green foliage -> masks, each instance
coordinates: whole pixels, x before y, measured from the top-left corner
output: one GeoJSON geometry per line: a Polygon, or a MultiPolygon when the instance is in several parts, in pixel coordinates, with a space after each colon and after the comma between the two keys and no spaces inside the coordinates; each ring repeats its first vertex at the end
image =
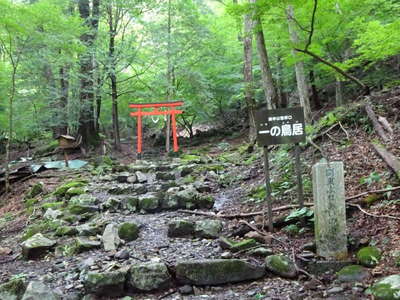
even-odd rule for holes
{"type": "Polygon", "coordinates": [[[310,220],[311,221],[313,221],[314,213],[310,208],[304,207],[303,208],[294,210],[285,218],[285,221],[290,221],[294,219],[298,220],[304,218],[306,218],[310,220]]]}
{"type": "Polygon", "coordinates": [[[377,173],[379,172],[373,171],[367,177],[365,176],[360,179],[360,184],[366,184],[368,186],[372,185],[372,184],[380,182],[382,178],[382,174],[377,173]]]}

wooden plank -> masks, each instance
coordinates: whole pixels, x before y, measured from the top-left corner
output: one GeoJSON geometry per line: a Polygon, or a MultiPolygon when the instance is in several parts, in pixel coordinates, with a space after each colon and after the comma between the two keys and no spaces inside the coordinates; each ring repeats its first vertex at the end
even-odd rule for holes
{"type": "Polygon", "coordinates": [[[182,101],[176,101],[174,102],[155,103],[133,103],[129,104],[129,107],[132,108],[143,108],[168,107],[182,106],[185,103],[182,101]]]}

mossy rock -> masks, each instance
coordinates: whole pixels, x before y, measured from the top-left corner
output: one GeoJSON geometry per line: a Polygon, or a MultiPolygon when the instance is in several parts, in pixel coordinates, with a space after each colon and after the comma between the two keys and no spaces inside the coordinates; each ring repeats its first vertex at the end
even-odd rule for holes
{"type": "Polygon", "coordinates": [[[37,157],[42,155],[47,154],[54,151],[59,145],[58,141],[56,140],[54,140],[50,142],[49,143],[42,146],[36,149],[35,152],[34,156],[37,157]]]}
{"type": "Polygon", "coordinates": [[[55,234],[57,236],[72,236],[77,234],[78,232],[78,231],[75,227],[71,226],[62,226],[56,229],[55,234]]]}
{"type": "Polygon", "coordinates": [[[74,215],[82,215],[88,213],[95,213],[98,209],[98,207],[96,206],[87,205],[77,204],[70,204],[68,208],[69,212],[74,215]]]}
{"type": "Polygon", "coordinates": [[[120,238],[124,240],[129,242],[137,239],[139,234],[139,227],[137,224],[133,223],[124,223],[119,227],[118,232],[118,234],[120,238]]]}
{"type": "Polygon", "coordinates": [[[70,188],[66,191],[65,196],[69,197],[78,196],[84,194],[85,194],[85,190],[83,188],[79,187],[72,187],[70,188]]]}
{"type": "Polygon", "coordinates": [[[180,219],[176,220],[172,220],[168,225],[168,237],[185,237],[192,236],[194,233],[194,223],[186,220],[180,219]]]}
{"type": "Polygon", "coordinates": [[[65,204],[64,202],[60,201],[56,202],[50,202],[42,204],[42,206],[41,206],[44,210],[51,209],[61,209],[65,204]]]}
{"type": "Polygon", "coordinates": [[[266,268],[273,273],[282,277],[287,278],[296,278],[297,276],[297,270],[293,262],[287,257],[283,255],[271,255],[265,258],[266,265],[266,268]]]}
{"type": "Polygon", "coordinates": [[[259,246],[259,243],[257,242],[253,239],[245,239],[239,242],[229,239],[225,237],[220,237],[219,240],[220,247],[223,249],[227,249],[232,251],[233,252],[243,251],[252,248],[259,246]]]}
{"type": "Polygon", "coordinates": [[[375,194],[372,194],[368,195],[368,196],[364,198],[363,202],[367,205],[369,206],[373,204],[381,199],[382,199],[383,196],[381,195],[375,194]]]}
{"type": "Polygon", "coordinates": [[[34,184],[28,193],[26,194],[25,199],[35,198],[37,196],[43,193],[44,191],[44,187],[43,183],[39,182],[39,183],[34,184]]]}
{"type": "Polygon", "coordinates": [[[187,154],[185,154],[180,157],[180,158],[182,162],[187,163],[201,163],[201,157],[197,155],[187,154]]]}
{"type": "Polygon", "coordinates": [[[261,266],[251,264],[243,260],[235,259],[210,259],[206,260],[201,260],[178,262],[176,266],[176,277],[179,283],[185,284],[202,285],[217,285],[229,283],[234,283],[249,280],[254,280],[263,277],[265,273],[265,268],[261,266]]]}
{"type": "Polygon", "coordinates": [[[117,270],[119,271],[107,272],[100,273],[98,272],[88,272],[85,278],[83,283],[85,288],[85,291],[89,293],[93,293],[97,295],[106,296],[122,296],[124,292],[124,286],[127,274],[127,271],[123,270],[117,270]]]}
{"type": "Polygon", "coordinates": [[[53,194],[58,197],[64,197],[67,191],[71,188],[76,188],[83,187],[87,185],[87,181],[83,180],[74,180],[76,181],[71,181],[62,185],[57,188],[53,194]]]}
{"type": "Polygon", "coordinates": [[[371,286],[366,292],[367,295],[373,295],[375,300],[399,300],[400,298],[400,275],[392,275],[382,279],[371,286]]]}
{"type": "Polygon", "coordinates": [[[357,252],[357,258],[360,264],[367,267],[375,267],[379,262],[381,258],[381,251],[377,248],[373,246],[368,246],[370,247],[365,247],[361,249],[357,252]]]}
{"type": "Polygon", "coordinates": [[[9,300],[14,300],[21,299],[26,289],[27,284],[24,278],[18,278],[16,279],[12,279],[9,281],[0,285],[0,299],[9,300]]]}
{"type": "Polygon", "coordinates": [[[357,265],[350,265],[343,268],[338,272],[337,271],[338,281],[343,282],[361,282],[369,278],[371,276],[370,275],[369,271],[365,268],[361,266],[357,265]]]}
{"type": "Polygon", "coordinates": [[[146,263],[138,264],[132,266],[130,269],[130,278],[127,283],[133,288],[137,290],[144,291],[160,290],[165,289],[171,286],[172,281],[167,266],[163,263],[151,262],[146,263]]]}
{"type": "Polygon", "coordinates": [[[26,208],[30,208],[32,207],[40,201],[36,198],[28,198],[30,199],[25,199],[24,203],[26,208]]]}

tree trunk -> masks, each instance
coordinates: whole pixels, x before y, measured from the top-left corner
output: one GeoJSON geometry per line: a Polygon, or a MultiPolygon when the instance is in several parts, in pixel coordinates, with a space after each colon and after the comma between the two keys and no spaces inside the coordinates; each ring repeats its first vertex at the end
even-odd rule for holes
{"type": "Polygon", "coordinates": [[[243,72],[244,76],[245,92],[245,101],[247,106],[249,117],[249,133],[250,141],[253,142],[256,137],[255,110],[256,103],[254,97],[253,77],[252,68],[252,37],[253,23],[251,14],[246,14],[244,18],[244,35],[243,39],[244,55],[244,68],[243,72]]]}
{"type": "Polygon", "coordinates": [[[344,104],[343,99],[343,82],[339,79],[341,78],[336,77],[335,88],[335,93],[336,107],[342,106],[344,104]]]}
{"type": "MultiPolygon", "coordinates": [[[[167,91],[167,99],[169,102],[173,98],[174,92],[174,85],[172,57],[172,42],[171,38],[172,32],[171,14],[172,14],[171,0],[168,0],[168,10],[167,39],[168,37],[167,44],[167,86],[168,84],[167,91]]],[[[171,122],[170,117],[168,114],[166,117],[166,145],[165,143],[167,154],[170,150],[170,148],[171,122]]]]}
{"type": "Polygon", "coordinates": [[[117,25],[117,20],[114,20],[112,4],[108,4],[108,14],[109,36],[109,55],[110,61],[109,72],[109,76],[111,84],[112,111],[112,119],[113,131],[114,145],[115,149],[120,150],[120,133],[119,128],[118,105],[118,92],[116,72],[115,49],[115,40],[117,25]]]}
{"type": "MultiPolygon", "coordinates": [[[[268,109],[276,108],[278,103],[277,90],[273,78],[268,56],[268,53],[266,48],[265,41],[262,24],[260,16],[256,15],[254,20],[256,41],[258,53],[260,58],[260,65],[262,73],[262,83],[265,95],[266,103],[268,109]]],[[[249,0],[249,2],[255,4],[257,0],[249,0]]]]}
{"type": "Polygon", "coordinates": [[[62,113],[64,117],[58,129],[58,134],[67,134],[68,132],[68,116],[67,109],[68,105],[69,83],[69,67],[67,66],[62,66],[64,67],[60,67],[59,71],[60,81],[60,95],[59,108],[62,113]]]}
{"type": "Polygon", "coordinates": [[[85,20],[85,24],[89,27],[90,31],[81,36],[81,42],[89,49],[81,56],[80,63],[80,97],[81,107],[79,131],[82,137],[82,143],[84,147],[93,146],[97,145],[99,140],[98,132],[96,130],[94,114],[95,88],[95,69],[94,56],[91,49],[95,40],[97,35],[99,16],[99,10],[100,0],[93,0],[92,4],[92,8],[91,10],[89,0],[79,0],[79,10],[81,18],[85,20]]]}
{"type": "Polygon", "coordinates": [[[322,107],[318,93],[318,91],[315,82],[315,77],[314,70],[310,70],[309,75],[311,86],[311,98],[312,102],[314,105],[315,109],[321,109],[322,107]]]}
{"type": "MultiPolygon", "coordinates": [[[[304,62],[296,59],[295,68],[296,78],[297,82],[297,86],[300,100],[300,105],[304,108],[305,118],[306,123],[311,123],[311,111],[308,90],[308,86],[305,74],[304,66],[304,62]]],[[[294,10],[292,5],[289,5],[287,9],[287,15],[289,31],[290,37],[293,44],[297,45],[299,42],[299,38],[295,28],[294,19],[294,10]]],[[[293,56],[297,56],[296,50],[293,50],[293,56]]]]}

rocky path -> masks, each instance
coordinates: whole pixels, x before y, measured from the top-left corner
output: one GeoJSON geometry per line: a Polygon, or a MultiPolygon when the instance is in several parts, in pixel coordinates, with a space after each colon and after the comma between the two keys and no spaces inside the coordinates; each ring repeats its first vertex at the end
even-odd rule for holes
{"type": "Polygon", "coordinates": [[[30,191],[34,203],[33,220],[23,233],[14,234],[3,228],[1,232],[0,263],[0,282],[8,282],[0,286],[0,299],[213,299],[313,299],[339,295],[345,299],[362,299],[361,289],[345,289],[335,286],[328,288],[319,281],[313,281],[305,277],[300,281],[294,280],[300,274],[288,256],[274,255],[271,242],[264,239],[234,239],[231,221],[180,212],[179,210],[219,211],[234,205],[234,195],[240,193],[240,187],[234,186],[222,191],[218,189],[222,175],[234,165],[217,164],[192,156],[185,159],[154,163],[142,161],[128,166],[115,165],[101,166],[91,170],[91,176],[67,182],[51,193],[45,193],[43,187],[37,185],[37,195],[30,191]]]}

